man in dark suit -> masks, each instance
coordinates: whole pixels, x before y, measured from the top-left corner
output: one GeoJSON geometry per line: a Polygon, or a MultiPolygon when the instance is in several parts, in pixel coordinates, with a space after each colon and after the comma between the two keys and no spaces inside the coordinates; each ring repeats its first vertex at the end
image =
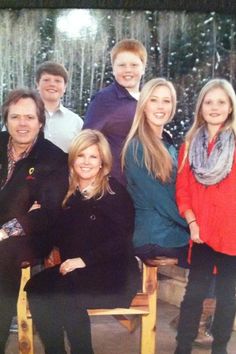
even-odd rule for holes
{"type": "Polygon", "coordinates": [[[0,133],[0,314],[1,318],[0,325],[0,353],[4,353],[9,331],[9,327],[16,310],[16,304],[20,281],[20,269],[22,261],[45,257],[50,250],[50,242],[49,233],[54,224],[64,196],[66,192],[68,180],[67,163],[67,154],[43,137],[43,128],[45,124],[45,113],[44,105],[39,95],[35,91],[19,89],[11,92],[3,106],[3,118],[7,131],[0,133]],[[33,203],[40,203],[41,209],[32,208],[33,203]]]}

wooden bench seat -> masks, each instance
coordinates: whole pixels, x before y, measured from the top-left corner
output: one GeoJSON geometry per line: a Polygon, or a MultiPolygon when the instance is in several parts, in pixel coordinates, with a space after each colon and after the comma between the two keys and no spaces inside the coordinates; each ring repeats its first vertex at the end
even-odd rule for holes
{"type": "MultiPolygon", "coordinates": [[[[132,302],[129,308],[97,309],[87,310],[90,316],[104,316],[112,315],[124,326],[132,333],[138,326],[140,323],[140,347],[139,354],[156,354],[156,327],[157,305],[157,283],[158,267],[161,265],[172,265],[177,264],[177,259],[161,258],[153,260],[148,260],[142,264],[142,292],[137,293],[132,302]]],[[[22,274],[21,283],[17,307],[18,327],[19,351],[20,354],[38,354],[34,352],[33,339],[33,327],[32,320],[28,306],[27,298],[24,289],[25,284],[30,279],[31,269],[29,266],[22,269],[22,274]]]]}
{"type": "Polygon", "coordinates": [[[147,294],[141,293],[137,293],[137,294],[132,301],[132,302],[129,308],[124,308],[104,309],[96,309],[88,310],[88,312],[90,316],[111,315],[119,315],[123,314],[124,315],[131,315],[142,314],[144,315],[149,313],[149,298],[147,294]]]}

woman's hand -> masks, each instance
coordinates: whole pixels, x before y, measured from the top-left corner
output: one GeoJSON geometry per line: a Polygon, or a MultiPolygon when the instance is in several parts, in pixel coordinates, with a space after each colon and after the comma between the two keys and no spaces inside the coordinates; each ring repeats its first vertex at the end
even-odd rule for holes
{"type": "Polygon", "coordinates": [[[79,257],[77,258],[68,259],[61,264],[59,270],[62,275],[66,275],[67,273],[71,272],[76,269],[78,268],[82,268],[86,267],[86,265],[82,259],[82,258],[79,257]]]}
{"type": "Polygon", "coordinates": [[[41,208],[41,204],[40,204],[36,201],[34,201],[33,205],[31,207],[28,212],[32,211],[33,210],[40,209],[41,208]]]}
{"type": "Polygon", "coordinates": [[[196,243],[200,243],[199,244],[203,243],[203,242],[200,237],[200,230],[198,225],[196,221],[192,222],[191,222],[189,226],[190,232],[190,236],[192,241],[196,243]]]}

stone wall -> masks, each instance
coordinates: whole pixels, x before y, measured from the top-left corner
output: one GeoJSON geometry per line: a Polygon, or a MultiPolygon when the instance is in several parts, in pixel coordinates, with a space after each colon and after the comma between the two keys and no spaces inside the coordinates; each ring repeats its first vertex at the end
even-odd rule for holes
{"type": "Polygon", "coordinates": [[[188,270],[177,266],[164,266],[159,268],[159,291],[158,298],[171,304],[175,305],[179,307],[184,295],[186,283],[187,283],[188,270]]]}

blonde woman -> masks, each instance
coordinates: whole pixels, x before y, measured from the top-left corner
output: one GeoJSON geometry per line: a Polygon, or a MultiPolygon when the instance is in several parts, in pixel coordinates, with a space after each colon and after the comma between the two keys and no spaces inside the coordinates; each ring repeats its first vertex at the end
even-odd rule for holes
{"type": "Polygon", "coordinates": [[[186,220],[190,229],[191,239],[193,244],[192,248],[191,263],[188,283],[185,296],[181,306],[180,318],[177,337],[177,346],[175,354],[190,354],[192,349],[192,343],[197,334],[198,327],[202,309],[202,304],[208,290],[214,268],[217,268],[215,293],[216,297],[216,309],[211,331],[213,336],[212,354],[227,354],[227,344],[230,338],[235,314],[236,259],[236,224],[234,216],[236,212],[236,165],[235,161],[236,109],[236,97],[232,86],[228,81],[221,79],[213,79],[206,84],[200,92],[197,102],[194,123],[186,137],[186,140],[180,151],[179,164],[179,171],[177,181],[177,201],[180,213],[186,220]]]}
{"type": "Polygon", "coordinates": [[[139,286],[139,272],[137,262],[132,253],[131,239],[133,228],[134,215],[132,202],[125,188],[112,178],[109,178],[112,162],[112,157],[108,142],[100,132],[87,129],[81,132],[74,140],[69,151],[69,168],[70,172],[69,189],[65,197],[62,210],[55,229],[55,244],[59,247],[62,263],[54,268],[47,269],[33,277],[26,287],[28,293],[30,306],[34,321],[41,337],[47,354],[59,354],[66,353],[64,346],[64,328],[67,334],[71,349],[71,354],[93,354],[89,317],[87,313],[87,308],[101,308],[128,307],[139,286]]]}
{"type": "Polygon", "coordinates": [[[159,256],[178,257],[179,261],[179,265],[186,265],[189,235],[186,222],[179,214],[175,201],[176,151],[169,133],[164,130],[164,126],[172,119],[175,113],[176,105],[176,92],[171,82],[168,81],[163,78],[157,78],[151,80],[144,85],[141,92],[132,126],[123,150],[122,161],[127,180],[127,188],[133,200],[135,208],[135,227],[133,241],[135,248],[135,254],[142,259],[159,256]]]}

